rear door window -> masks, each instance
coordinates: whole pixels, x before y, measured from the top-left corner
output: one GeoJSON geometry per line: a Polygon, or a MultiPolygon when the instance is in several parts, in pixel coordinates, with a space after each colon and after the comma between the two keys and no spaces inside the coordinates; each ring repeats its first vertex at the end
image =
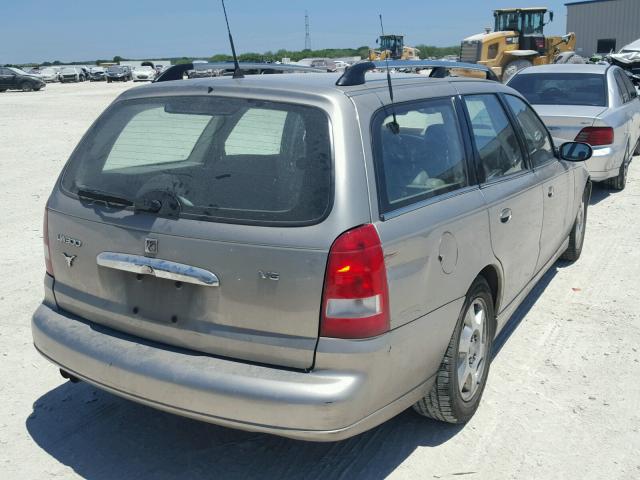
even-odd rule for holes
{"type": "Polygon", "coordinates": [[[381,110],[373,117],[372,126],[380,206],[383,213],[442,194],[468,186],[469,182],[465,153],[459,130],[458,118],[451,99],[447,98],[410,103],[396,106],[396,116],[399,130],[396,134],[393,129],[393,117],[388,110],[381,110]]]}
{"type": "Polygon", "coordinates": [[[631,99],[623,78],[623,73],[619,70],[615,70],[614,75],[618,89],[618,93],[621,98],[622,103],[628,103],[631,99]]]}
{"type": "MultiPolygon", "coordinates": [[[[332,199],[332,165],[329,120],[322,110],[308,106],[255,100],[212,97],[162,97],[117,102],[103,114],[72,155],[62,180],[63,190],[70,194],[90,190],[127,200],[135,205],[145,201],[159,200],[175,207],[175,215],[206,220],[269,225],[305,225],[319,222],[328,212],[332,199]]],[[[169,213],[162,208],[158,214],[169,213]]]]}
{"type": "Polygon", "coordinates": [[[485,181],[490,181],[521,172],[526,168],[522,151],[515,131],[500,102],[496,96],[492,94],[485,95],[469,95],[464,99],[472,126],[472,131],[475,143],[480,159],[485,181]]]}
{"type": "Polygon", "coordinates": [[[555,155],[552,142],[547,129],[534,112],[524,101],[512,95],[505,95],[507,102],[518,122],[521,128],[523,134],[530,159],[534,167],[540,166],[551,160],[555,159],[555,155]]]}

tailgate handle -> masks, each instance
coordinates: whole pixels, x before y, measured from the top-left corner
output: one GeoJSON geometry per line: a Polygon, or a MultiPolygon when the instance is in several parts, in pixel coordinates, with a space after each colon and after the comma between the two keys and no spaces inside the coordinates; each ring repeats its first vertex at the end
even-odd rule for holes
{"type": "Polygon", "coordinates": [[[155,258],[151,258],[137,255],[109,252],[102,252],[97,257],[97,264],[103,267],[166,279],[176,281],[204,286],[215,287],[219,287],[219,280],[217,276],[211,272],[201,268],[155,258]]]}

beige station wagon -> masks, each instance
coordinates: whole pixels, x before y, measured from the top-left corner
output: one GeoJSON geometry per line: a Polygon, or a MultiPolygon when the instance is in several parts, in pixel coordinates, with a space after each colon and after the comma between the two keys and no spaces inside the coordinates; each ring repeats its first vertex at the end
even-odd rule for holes
{"type": "Polygon", "coordinates": [[[32,317],[34,346],[71,380],[83,380],[109,392],[159,409],[221,425],[306,440],[340,440],[370,429],[412,406],[421,415],[453,423],[467,422],[478,408],[489,371],[492,342],[534,285],[557,259],[577,260],[583,245],[591,184],[584,162],[592,155],[590,146],[572,142],[556,148],[545,126],[519,93],[494,81],[406,74],[393,74],[393,103],[385,75],[365,72],[380,65],[362,62],[339,74],[292,74],[163,81],[126,91],[99,117],[72,154],[47,203],[44,227],[46,267],[44,301],[32,317]]]}

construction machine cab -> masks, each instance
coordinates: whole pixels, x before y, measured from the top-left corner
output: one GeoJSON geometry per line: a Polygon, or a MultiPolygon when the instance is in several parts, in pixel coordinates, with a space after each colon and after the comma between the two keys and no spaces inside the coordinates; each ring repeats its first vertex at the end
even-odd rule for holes
{"type": "Polygon", "coordinates": [[[404,36],[400,35],[391,35],[384,35],[380,36],[379,41],[380,50],[384,52],[389,50],[391,59],[399,59],[403,56],[404,44],[404,36]]]}
{"type": "Polygon", "coordinates": [[[553,12],[549,11],[545,8],[514,8],[494,10],[495,24],[494,32],[499,32],[516,31],[519,36],[519,49],[536,51],[542,56],[545,52],[545,42],[544,27],[553,20],[553,12]],[[549,20],[545,23],[545,17],[548,12],[549,20]]]}

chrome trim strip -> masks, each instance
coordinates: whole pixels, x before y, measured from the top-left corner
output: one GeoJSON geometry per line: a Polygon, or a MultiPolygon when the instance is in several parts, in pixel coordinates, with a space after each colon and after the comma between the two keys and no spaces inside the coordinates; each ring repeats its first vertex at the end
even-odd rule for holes
{"type": "Polygon", "coordinates": [[[97,264],[103,267],[166,279],[210,287],[219,287],[219,278],[210,271],[196,267],[160,259],[122,253],[106,252],[102,252],[97,257],[97,264]]]}

